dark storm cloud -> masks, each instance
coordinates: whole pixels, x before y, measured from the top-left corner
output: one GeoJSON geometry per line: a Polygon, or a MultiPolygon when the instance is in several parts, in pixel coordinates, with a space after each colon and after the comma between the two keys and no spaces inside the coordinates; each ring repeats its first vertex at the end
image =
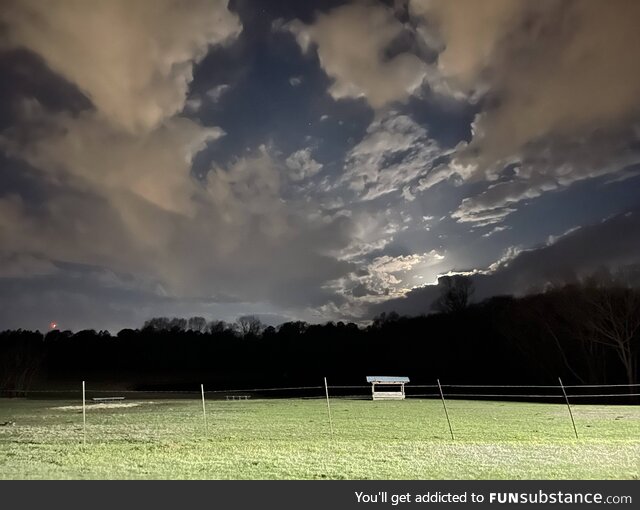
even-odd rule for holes
{"type": "Polygon", "coordinates": [[[0,82],[0,130],[11,126],[20,119],[20,104],[26,99],[36,97],[49,111],[70,111],[77,112],[91,108],[91,102],[71,83],[49,69],[44,61],[34,53],[21,49],[6,51],[0,51],[0,75],[4,77],[0,82]]]}
{"type": "MultiPolygon", "coordinates": [[[[640,209],[617,215],[598,224],[578,228],[557,239],[549,239],[548,244],[543,247],[521,251],[517,249],[508,250],[504,257],[484,272],[470,275],[475,287],[474,301],[479,301],[495,295],[521,295],[544,290],[549,285],[561,285],[576,282],[592,275],[602,268],[617,271],[633,270],[633,274],[640,275],[640,209]]],[[[372,308],[371,313],[375,314],[385,311],[396,311],[401,314],[416,315],[429,313],[431,304],[439,295],[440,290],[435,284],[411,290],[405,297],[388,301],[372,308]]],[[[635,280],[628,280],[629,284],[640,285],[640,279],[637,275],[635,280]]]]}
{"type": "Polygon", "coordinates": [[[2,260],[3,264],[9,263],[0,275],[0,323],[2,328],[30,328],[46,330],[51,322],[56,322],[59,328],[77,331],[83,329],[108,329],[113,333],[124,327],[140,327],[147,319],[157,316],[181,317],[202,316],[209,319],[233,321],[238,317],[240,309],[247,313],[265,315],[269,324],[286,321],[286,316],[277,315],[278,308],[266,302],[240,302],[229,296],[212,296],[208,299],[178,298],[168,295],[159,283],[153,284],[129,275],[118,274],[104,268],[58,263],[52,263],[26,257],[9,257],[2,260]]]}

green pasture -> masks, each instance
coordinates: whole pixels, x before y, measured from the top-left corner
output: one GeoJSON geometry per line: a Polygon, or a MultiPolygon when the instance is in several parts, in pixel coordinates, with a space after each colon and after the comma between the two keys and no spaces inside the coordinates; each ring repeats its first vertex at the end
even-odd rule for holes
{"type": "Polygon", "coordinates": [[[0,428],[0,479],[313,479],[562,479],[569,478],[638,479],[640,475],[640,406],[602,406],[580,405],[572,407],[580,439],[575,438],[566,406],[558,404],[532,404],[505,402],[450,401],[448,406],[456,440],[451,438],[440,400],[375,401],[336,399],[331,401],[334,435],[330,433],[326,402],[320,399],[224,401],[210,400],[206,403],[208,427],[204,427],[201,400],[126,400],[118,404],[88,404],[86,434],[84,446],[82,413],[77,401],[0,399],[0,428]]]}

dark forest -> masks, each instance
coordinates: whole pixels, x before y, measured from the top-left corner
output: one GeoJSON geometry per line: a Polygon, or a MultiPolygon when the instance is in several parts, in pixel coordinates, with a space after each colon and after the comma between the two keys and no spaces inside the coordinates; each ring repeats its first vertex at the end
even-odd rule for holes
{"type": "Polygon", "coordinates": [[[340,322],[320,325],[295,322],[265,327],[256,316],[242,317],[232,324],[195,317],[188,319],[153,318],[140,329],[124,329],[113,335],[105,331],[52,331],[45,333],[22,330],[0,332],[0,387],[5,394],[18,394],[32,390],[75,387],[80,380],[91,381],[92,386],[133,390],[189,388],[203,382],[211,389],[316,385],[326,376],[335,384],[362,384],[366,374],[408,375],[414,383],[432,383],[437,377],[450,382],[473,384],[555,384],[559,375],[569,384],[632,384],[638,381],[638,355],[640,344],[640,291],[621,286],[587,283],[567,286],[524,297],[495,297],[479,303],[468,304],[473,290],[464,278],[456,277],[423,317],[401,317],[394,313],[380,315],[366,327],[340,322]]]}

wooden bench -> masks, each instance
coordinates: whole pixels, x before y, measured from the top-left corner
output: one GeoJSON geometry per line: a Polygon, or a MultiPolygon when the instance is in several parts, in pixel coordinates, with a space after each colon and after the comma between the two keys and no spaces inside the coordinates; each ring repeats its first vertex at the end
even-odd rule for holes
{"type": "Polygon", "coordinates": [[[404,392],[399,391],[374,391],[372,395],[372,400],[401,400],[405,398],[404,392]]]}
{"type": "Polygon", "coordinates": [[[116,397],[96,397],[92,398],[92,401],[99,402],[108,402],[124,400],[126,398],[123,396],[118,396],[116,397]]]}
{"type": "Polygon", "coordinates": [[[250,395],[226,395],[226,400],[229,401],[244,400],[248,400],[250,397],[250,395]]]}

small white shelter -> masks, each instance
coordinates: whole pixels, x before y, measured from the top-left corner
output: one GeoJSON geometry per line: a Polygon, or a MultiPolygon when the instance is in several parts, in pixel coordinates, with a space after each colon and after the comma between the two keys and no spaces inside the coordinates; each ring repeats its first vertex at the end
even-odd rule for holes
{"type": "Polygon", "coordinates": [[[372,385],[372,396],[373,400],[400,400],[405,399],[405,384],[409,382],[409,377],[385,376],[367,376],[365,380],[372,385]]]}

